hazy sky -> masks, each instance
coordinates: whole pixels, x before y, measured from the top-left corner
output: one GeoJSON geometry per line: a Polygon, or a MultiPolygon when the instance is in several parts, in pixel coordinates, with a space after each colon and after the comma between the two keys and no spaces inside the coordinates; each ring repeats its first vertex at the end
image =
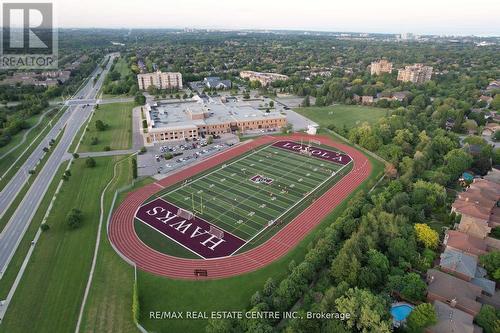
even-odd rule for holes
{"type": "Polygon", "coordinates": [[[165,28],[238,28],[281,29],[397,33],[406,32],[421,34],[453,34],[500,35],[500,0],[485,0],[481,1],[467,0],[339,0],[182,0],[54,0],[59,26],[64,27],[165,28]]]}

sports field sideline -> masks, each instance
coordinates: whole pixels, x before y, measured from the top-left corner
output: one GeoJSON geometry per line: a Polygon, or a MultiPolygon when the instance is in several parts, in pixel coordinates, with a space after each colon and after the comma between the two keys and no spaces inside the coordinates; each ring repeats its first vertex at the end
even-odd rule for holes
{"type": "Polygon", "coordinates": [[[307,197],[315,195],[314,190],[323,183],[335,175],[344,165],[330,161],[272,146],[266,146],[251,153],[231,163],[222,166],[203,176],[186,181],[183,185],[161,196],[162,199],[176,206],[195,213],[197,217],[201,218],[216,226],[225,232],[236,236],[247,242],[264,230],[268,225],[280,222],[280,217],[307,197]]]}

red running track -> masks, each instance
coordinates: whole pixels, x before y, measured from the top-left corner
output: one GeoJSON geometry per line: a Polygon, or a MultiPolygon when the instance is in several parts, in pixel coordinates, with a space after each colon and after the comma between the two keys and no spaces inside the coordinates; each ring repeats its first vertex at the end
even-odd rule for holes
{"type": "Polygon", "coordinates": [[[296,245],[328,215],[330,211],[338,205],[370,175],[371,165],[368,159],[359,151],[349,146],[336,142],[325,136],[317,136],[311,137],[305,134],[294,134],[287,137],[277,137],[265,136],[236,146],[197,164],[182,170],[158,182],[148,185],[130,193],[119,207],[115,210],[108,226],[108,236],[111,243],[120,256],[140,269],[157,275],[179,279],[201,279],[193,274],[195,269],[206,269],[209,276],[202,279],[214,279],[230,277],[250,272],[263,267],[282,257],[296,245]],[[259,246],[240,254],[228,257],[207,260],[179,258],[161,253],[145,245],[136,234],[134,226],[134,215],[139,206],[150,197],[164,188],[202,172],[259,146],[286,139],[294,140],[307,139],[319,140],[324,144],[334,147],[347,153],[352,157],[354,165],[350,172],[271,238],[259,246]]]}

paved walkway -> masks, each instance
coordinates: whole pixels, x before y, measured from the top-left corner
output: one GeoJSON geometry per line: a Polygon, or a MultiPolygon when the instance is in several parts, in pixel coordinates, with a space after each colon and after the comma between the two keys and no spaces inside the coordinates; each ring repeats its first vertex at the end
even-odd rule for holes
{"type": "Polygon", "coordinates": [[[78,153],[79,157],[97,157],[110,156],[127,155],[132,154],[137,152],[137,150],[133,149],[129,149],[127,150],[116,150],[97,152],[92,152],[78,153]]]}

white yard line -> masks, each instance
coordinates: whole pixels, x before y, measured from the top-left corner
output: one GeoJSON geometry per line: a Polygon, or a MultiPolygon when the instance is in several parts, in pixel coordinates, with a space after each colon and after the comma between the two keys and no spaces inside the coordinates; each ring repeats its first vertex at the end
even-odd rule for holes
{"type": "MultiPolygon", "coordinates": [[[[310,191],[308,195],[306,195],[303,199],[298,201],[282,214],[275,219],[275,221],[279,219],[286,214],[292,209],[302,202],[328,181],[334,177],[336,177],[342,170],[353,162],[353,160],[350,161],[350,162],[342,167],[334,174],[318,185],[317,187],[310,191]]],[[[259,235],[265,230],[267,230],[270,226],[271,225],[266,225],[263,229],[246,242],[249,243],[259,235]]],[[[243,246],[239,248],[231,254],[231,256],[238,252],[242,247],[246,245],[245,243],[243,246]]]]}

